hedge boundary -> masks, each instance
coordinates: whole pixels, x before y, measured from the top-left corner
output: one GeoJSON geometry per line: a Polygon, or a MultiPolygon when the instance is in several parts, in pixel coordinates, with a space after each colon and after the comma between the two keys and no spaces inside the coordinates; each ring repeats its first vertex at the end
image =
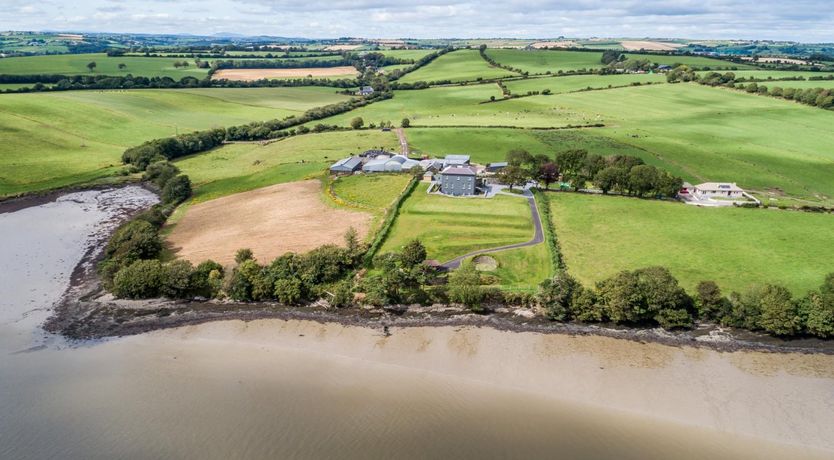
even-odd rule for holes
{"type": "Polygon", "coordinates": [[[552,268],[556,272],[563,271],[567,271],[567,267],[563,257],[553,223],[549,196],[544,192],[536,188],[533,192],[536,198],[536,201],[540,216],[544,222],[543,226],[545,238],[545,242],[549,248],[552,268]]]}
{"type": "Polygon", "coordinates": [[[386,212],[385,218],[381,227],[375,236],[366,253],[364,262],[366,266],[370,266],[374,257],[379,250],[389,234],[395,220],[398,215],[402,204],[413,192],[421,179],[419,176],[414,176],[397,200],[390,206],[386,212]]]}

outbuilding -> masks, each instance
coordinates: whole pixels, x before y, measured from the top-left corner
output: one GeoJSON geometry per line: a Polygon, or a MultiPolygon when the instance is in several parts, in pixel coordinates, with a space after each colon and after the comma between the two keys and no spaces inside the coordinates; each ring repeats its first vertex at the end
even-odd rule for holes
{"type": "Polygon", "coordinates": [[[341,174],[351,174],[354,172],[359,170],[362,166],[362,159],[357,156],[341,159],[330,167],[330,173],[341,174]]]}

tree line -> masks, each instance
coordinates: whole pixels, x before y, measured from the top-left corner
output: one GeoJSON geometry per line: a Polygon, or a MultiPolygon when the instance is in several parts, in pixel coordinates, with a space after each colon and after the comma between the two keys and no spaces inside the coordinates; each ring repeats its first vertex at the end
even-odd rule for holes
{"type": "Polygon", "coordinates": [[[734,292],[725,297],[717,284],[711,280],[698,283],[694,297],[688,294],[665,267],[650,267],[632,271],[623,271],[598,283],[593,287],[586,287],[563,270],[541,284],[535,301],[548,318],[557,321],[606,322],[628,325],[658,325],[666,329],[691,328],[695,319],[785,337],[807,335],[828,338],[834,336],[834,272],[828,275],[819,289],[796,299],[787,288],[774,284],[766,284],[752,287],[742,293],[734,292]]]}
{"type": "Polygon", "coordinates": [[[675,198],[683,184],[683,179],[646,163],[638,157],[623,155],[600,156],[583,149],[576,149],[560,152],[551,157],[542,154],[533,155],[526,151],[517,149],[509,151],[506,157],[507,165],[497,173],[499,181],[511,187],[520,186],[532,180],[543,183],[548,190],[551,184],[558,181],[568,184],[575,190],[584,189],[589,182],[606,194],[613,191],[630,196],[664,198],[675,198]]]}

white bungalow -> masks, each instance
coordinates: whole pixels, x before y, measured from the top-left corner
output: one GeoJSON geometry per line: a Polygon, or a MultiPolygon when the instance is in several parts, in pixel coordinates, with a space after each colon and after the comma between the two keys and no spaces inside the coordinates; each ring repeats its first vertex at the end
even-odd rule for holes
{"type": "Polygon", "coordinates": [[[734,183],[723,183],[710,182],[697,185],[692,188],[692,194],[698,198],[704,199],[713,198],[719,198],[742,199],[744,195],[744,191],[734,183]]]}

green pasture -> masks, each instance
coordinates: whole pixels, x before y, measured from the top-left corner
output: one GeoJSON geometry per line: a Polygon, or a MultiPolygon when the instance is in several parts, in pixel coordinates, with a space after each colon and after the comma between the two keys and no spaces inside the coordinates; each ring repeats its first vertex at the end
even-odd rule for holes
{"type": "Polygon", "coordinates": [[[834,215],[768,209],[700,208],[682,204],[612,196],[598,196],[569,193],[550,194],[554,225],[569,272],[588,286],[620,271],[658,265],[667,266],[691,294],[699,281],[714,280],[728,295],[731,290],[740,291],[755,283],[780,283],[799,295],[818,287],[826,274],[834,271],[834,215]]]}
{"type": "Polygon", "coordinates": [[[770,97],[762,97],[732,90],[707,87],[695,84],[677,84],[622,88],[614,90],[531,97],[522,99],[550,98],[564,110],[600,120],[608,126],[593,132],[633,146],[643,151],[642,157],[649,162],[660,165],[694,183],[709,181],[730,181],[755,192],[763,199],[786,200],[785,194],[813,202],[834,204],[834,152],[828,147],[834,144],[834,112],[806,106],[770,97]]]}
{"type": "Polygon", "coordinates": [[[273,88],[233,89],[79,91],[0,95],[0,132],[4,141],[0,145],[0,196],[47,189],[83,182],[110,175],[120,167],[120,155],[126,148],[151,139],[213,127],[221,127],[294,115],[313,107],[345,100],[346,96],[335,94],[331,88],[273,88]]]}
{"type": "Polygon", "coordinates": [[[416,61],[429,54],[436,52],[438,50],[430,49],[408,49],[404,50],[388,50],[370,51],[380,53],[384,55],[400,59],[412,59],[416,61]]]}
{"type": "MultiPolygon", "coordinates": [[[[395,149],[398,144],[396,136],[393,132],[365,130],[361,131],[331,132],[296,136],[265,145],[254,143],[231,144],[204,153],[196,154],[179,160],[175,163],[194,183],[194,201],[199,202],[280,183],[295,181],[322,174],[330,165],[340,159],[373,148],[395,149]]],[[[371,205],[375,202],[366,197],[361,199],[371,205]]]]}
{"type": "Polygon", "coordinates": [[[624,155],[641,156],[644,152],[628,144],[616,141],[608,137],[595,134],[597,130],[554,130],[550,131],[503,128],[410,128],[405,131],[413,155],[427,155],[431,157],[443,157],[448,154],[470,154],[472,162],[480,164],[504,161],[508,151],[515,149],[524,149],[535,155],[542,154],[552,157],[558,152],[574,149],[583,149],[599,155],[624,155]]]}
{"type": "Polygon", "coordinates": [[[601,61],[602,53],[594,51],[533,50],[518,49],[487,49],[486,54],[500,64],[510,66],[532,74],[557,73],[561,71],[568,71],[589,70],[603,67],[601,61]]]}
{"type": "MultiPolygon", "coordinates": [[[[774,79],[792,77],[801,77],[808,78],[816,76],[827,76],[832,74],[830,73],[820,72],[798,71],[759,70],[740,70],[738,71],[730,71],[738,78],[748,78],[763,79],[772,78],[774,79]]],[[[706,71],[700,71],[698,75],[704,75],[710,72],[706,71]]],[[[721,71],[720,73],[725,73],[725,71],[721,71]]]]}
{"type": "Polygon", "coordinates": [[[533,226],[527,200],[520,197],[500,195],[490,199],[482,198],[457,198],[426,194],[428,184],[423,183],[419,185],[402,206],[391,231],[380,252],[399,251],[408,241],[417,238],[426,246],[428,258],[444,262],[472,251],[528,241],[533,235],[533,226]]]}
{"type": "Polygon", "coordinates": [[[465,49],[448,53],[436,59],[427,65],[404,76],[399,81],[405,83],[412,83],[420,81],[430,82],[434,81],[449,80],[453,82],[468,81],[474,81],[479,78],[486,79],[514,76],[515,73],[491,66],[480,57],[478,50],[465,49]]]}
{"type": "Polygon", "coordinates": [[[554,94],[585,90],[589,88],[600,89],[625,86],[633,84],[660,83],[666,83],[666,76],[662,74],[618,74],[616,75],[574,75],[553,77],[533,78],[505,81],[504,83],[513,95],[522,95],[532,91],[542,91],[548,89],[554,94]]]}
{"type": "Polygon", "coordinates": [[[19,75],[48,74],[75,75],[97,75],[124,76],[129,74],[146,77],[165,76],[178,80],[187,76],[202,78],[207,75],[208,69],[197,68],[192,58],[136,57],[109,57],[103,53],[93,54],[75,54],[16,57],[0,59],[0,74],[19,75]],[[190,66],[178,69],[174,67],[174,62],[187,61],[190,66]],[[96,68],[92,72],[86,67],[89,62],[96,62],[96,68]],[[123,71],[117,67],[122,62],[126,67],[123,71]]]}
{"type": "Polygon", "coordinates": [[[755,69],[755,67],[747,64],[739,64],[727,61],[700,56],[667,55],[659,54],[624,53],[627,59],[647,59],[654,63],[662,65],[671,65],[680,64],[687,65],[695,69],[737,69],[741,70],[750,69],[755,69]]]}
{"type": "Polygon", "coordinates": [[[364,175],[341,176],[335,179],[332,186],[333,193],[341,200],[350,206],[372,211],[378,214],[384,212],[403,191],[412,178],[409,174],[368,174],[364,175]]]}

